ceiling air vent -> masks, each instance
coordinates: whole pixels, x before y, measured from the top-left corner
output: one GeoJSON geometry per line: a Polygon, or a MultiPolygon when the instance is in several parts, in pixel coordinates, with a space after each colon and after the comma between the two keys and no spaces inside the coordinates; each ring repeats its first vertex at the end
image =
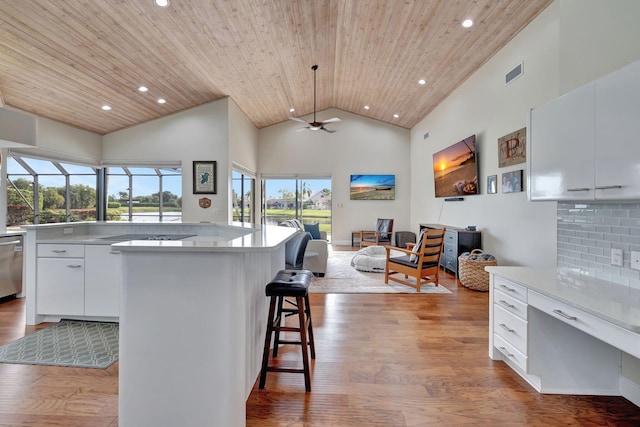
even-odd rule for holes
{"type": "Polygon", "coordinates": [[[505,86],[509,84],[523,74],[523,63],[521,62],[505,75],[505,86]]]}

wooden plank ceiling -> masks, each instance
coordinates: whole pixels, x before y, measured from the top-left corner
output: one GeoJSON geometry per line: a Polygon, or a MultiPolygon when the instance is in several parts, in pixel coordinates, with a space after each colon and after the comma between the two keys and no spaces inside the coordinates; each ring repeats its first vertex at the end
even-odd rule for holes
{"type": "Polygon", "coordinates": [[[333,107],[410,129],[553,1],[549,0],[172,0],[168,8],[155,7],[153,0],[0,0],[0,91],[6,105],[93,132],[104,134],[229,96],[259,129],[284,121],[291,115],[304,116],[313,113],[313,74],[310,67],[317,63],[317,111],[333,107]],[[467,29],[460,25],[465,18],[472,18],[476,25],[467,29]],[[146,94],[136,91],[141,84],[150,88],[146,94]],[[105,113],[101,108],[106,103],[113,109],[105,113]],[[160,97],[167,99],[165,105],[155,102],[160,97]],[[426,79],[426,85],[418,85],[418,79],[426,79]]]}

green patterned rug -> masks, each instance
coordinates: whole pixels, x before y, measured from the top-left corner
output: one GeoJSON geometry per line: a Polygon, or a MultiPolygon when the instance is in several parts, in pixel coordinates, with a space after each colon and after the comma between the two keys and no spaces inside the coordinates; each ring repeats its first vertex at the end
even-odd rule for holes
{"type": "Polygon", "coordinates": [[[58,323],[4,345],[0,346],[0,363],[7,363],[43,365],[94,368],[105,369],[118,360],[119,340],[119,327],[118,323],[90,322],[67,320],[63,320],[58,323]]]}

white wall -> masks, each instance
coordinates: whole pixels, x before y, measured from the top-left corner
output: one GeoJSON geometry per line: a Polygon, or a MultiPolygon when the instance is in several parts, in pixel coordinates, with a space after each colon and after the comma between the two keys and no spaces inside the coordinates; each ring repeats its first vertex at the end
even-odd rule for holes
{"type": "MultiPolygon", "coordinates": [[[[258,168],[258,130],[240,109],[234,101],[230,100],[229,105],[229,141],[228,182],[230,182],[232,174],[232,168],[234,164],[240,166],[244,172],[250,172],[257,176],[258,168]]],[[[232,200],[232,194],[231,187],[227,185],[228,201],[229,210],[233,207],[232,200]]],[[[259,192],[260,186],[256,182],[256,194],[251,195],[255,201],[261,200],[259,192]]],[[[256,203],[255,208],[258,213],[260,208],[256,203]]],[[[232,218],[232,213],[229,211],[229,218],[232,218]]],[[[259,218],[255,217],[256,222],[259,222],[259,218]]]]}
{"type": "Polygon", "coordinates": [[[33,148],[12,148],[11,152],[44,157],[51,159],[61,160],[66,162],[87,164],[96,166],[100,164],[101,154],[101,145],[102,137],[98,134],[72,127],[65,124],[40,117],[37,117],[37,146],[33,148]]]}
{"type": "Polygon", "coordinates": [[[336,109],[329,109],[316,114],[319,120],[335,117],[341,118],[342,122],[330,125],[338,131],[332,134],[320,131],[298,131],[304,124],[288,121],[259,130],[259,172],[264,175],[332,176],[332,243],[337,244],[351,244],[351,231],[374,228],[377,218],[395,218],[394,230],[409,230],[410,180],[410,167],[409,130],[336,109]],[[394,174],[396,179],[396,199],[392,201],[351,201],[349,194],[350,174],[394,174]]]}
{"type": "Polygon", "coordinates": [[[526,192],[505,194],[501,193],[500,177],[503,172],[526,168],[524,163],[498,169],[498,138],[526,126],[529,108],[558,95],[558,20],[557,5],[553,4],[536,19],[411,131],[411,168],[412,172],[411,223],[413,228],[424,222],[460,227],[475,225],[482,231],[483,250],[496,256],[500,265],[554,266],[556,261],[556,203],[532,203],[527,201],[526,192]],[[432,165],[432,154],[472,134],[476,135],[480,166],[479,183],[481,195],[465,197],[464,202],[446,202],[441,198],[435,198],[432,165]],[[504,86],[504,74],[524,60],[524,74],[508,86],[504,86]],[[498,194],[487,194],[486,179],[488,175],[498,175],[498,194]],[[430,135],[428,139],[422,138],[427,131],[430,135]]]}
{"type": "Polygon", "coordinates": [[[102,159],[105,164],[160,164],[164,162],[181,162],[183,174],[182,193],[183,200],[182,213],[184,222],[217,221],[227,222],[229,209],[227,185],[229,150],[229,99],[226,98],[149,122],[108,134],[103,136],[103,144],[102,159]],[[217,161],[217,194],[212,195],[193,194],[192,165],[193,160],[217,161]],[[212,200],[212,206],[207,209],[200,208],[197,201],[204,196],[212,200]],[[214,215],[214,209],[218,209],[218,213],[214,215]]]}

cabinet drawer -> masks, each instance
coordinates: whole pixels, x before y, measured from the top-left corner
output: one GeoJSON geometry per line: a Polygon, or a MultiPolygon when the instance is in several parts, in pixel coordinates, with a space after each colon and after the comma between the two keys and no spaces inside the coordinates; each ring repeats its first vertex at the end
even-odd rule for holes
{"type": "Polygon", "coordinates": [[[529,291],[529,305],[551,316],[607,343],[630,354],[636,358],[640,357],[640,334],[631,331],[620,327],[603,319],[585,312],[579,309],[541,294],[534,291],[529,291]]]}
{"type": "Polygon", "coordinates": [[[509,360],[513,363],[519,368],[526,373],[528,368],[527,366],[528,360],[527,356],[523,354],[505,340],[499,335],[494,333],[494,344],[495,348],[499,350],[503,354],[504,358],[509,360]]]}
{"type": "Polygon", "coordinates": [[[451,230],[446,230],[445,232],[444,245],[450,245],[453,247],[457,248],[458,244],[458,235],[457,231],[451,230]]]}
{"type": "Polygon", "coordinates": [[[527,288],[521,285],[512,282],[499,276],[494,275],[494,281],[493,285],[494,289],[499,290],[507,294],[512,296],[517,299],[526,303],[527,301],[527,288]]]}
{"type": "Polygon", "coordinates": [[[499,335],[518,350],[524,354],[527,354],[527,321],[524,320],[510,313],[499,306],[494,306],[493,327],[494,333],[499,335]]]}
{"type": "Polygon", "coordinates": [[[57,257],[62,258],[84,258],[84,245],[80,244],[37,244],[37,257],[46,257],[53,258],[57,257]]]}
{"type": "Polygon", "coordinates": [[[453,272],[457,272],[457,258],[454,256],[449,255],[445,254],[444,261],[444,267],[448,270],[453,272]]]}
{"type": "Polygon", "coordinates": [[[494,304],[519,317],[524,320],[527,320],[527,304],[526,304],[514,297],[503,292],[499,290],[495,290],[493,297],[494,304]]]}

